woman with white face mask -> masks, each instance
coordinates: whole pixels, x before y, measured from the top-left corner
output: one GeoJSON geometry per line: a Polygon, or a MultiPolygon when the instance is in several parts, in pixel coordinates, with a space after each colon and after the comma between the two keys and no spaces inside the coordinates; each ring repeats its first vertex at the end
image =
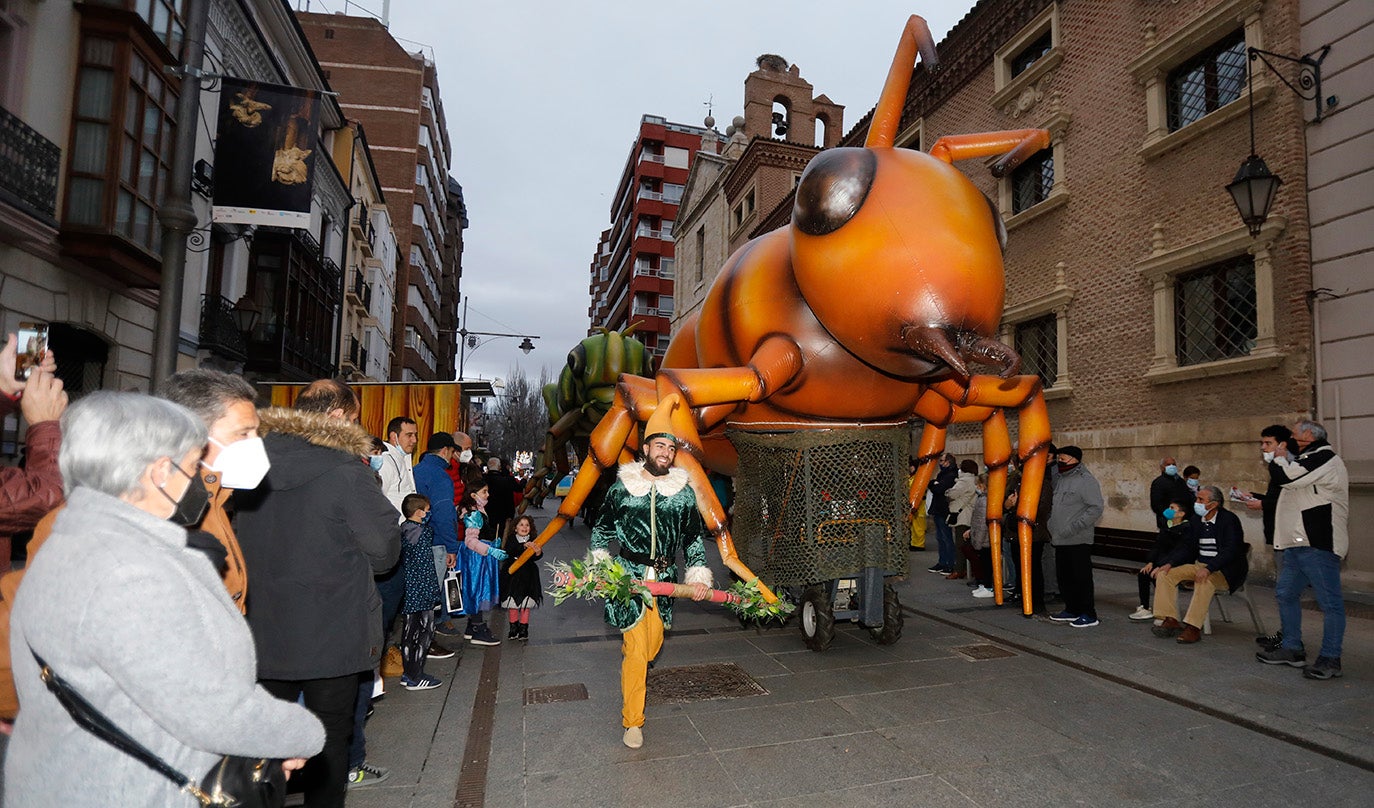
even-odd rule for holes
{"type": "Polygon", "coordinates": [[[113,724],[196,783],[223,754],[284,759],[291,770],[324,746],[321,723],[301,706],[274,698],[256,682],[253,637],[205,554],[190,542],[179,518],[204,508],[204,490],[192,488],[207,439],[206,426],[190,410],[143,394],[101,392],[88,395],[65,411],[59,462],[68,499],[41,551],[33,556],[15,601],[11,622],[14,676],[22,705],[5,761],[5,797],[10,804],[42,806],[167,806],[194,802],[166,777],[80,726],[39,678],[40,664],[46,664],[113,724]]]}
{"type": "Polygon", "coordinates": [[[207,505],[203,513],[179,513],[180,522],[188,528],[210,534],[222,549],[222,577],[231,598],[242,613],[246,612],[248,581],[243,555],[225,507],[234,490],[255,489],[271,467],[259,432],[259,418],[255,404],[256,392],[242,377],[211,370],[198,369],[180,372],[167,379],[159,389],[160,396],[190,409],[202,420],[208,429],[208,439],[194,486],[205,491],[207,505]]]}

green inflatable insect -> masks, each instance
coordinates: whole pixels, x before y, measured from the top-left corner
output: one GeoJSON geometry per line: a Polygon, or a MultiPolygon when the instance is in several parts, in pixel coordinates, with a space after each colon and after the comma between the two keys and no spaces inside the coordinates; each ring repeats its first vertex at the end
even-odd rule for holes
{"type": "Polygon", "coordinates": [[[655,361],[645,345],[632,335],[638,322],[619,332],[598,328],[599,333],[584,339],[569,352],[566,365],[561,371],[557,382],[546,385],[542,391],[550,423],[536,470],[529,482],[522,505],[531,501],[537,506],[541,505],[550,485],[546,477],[553,471],[555,481],[570,473],[568,448],[571,444],[579,458],[587,455],[590,435],[612,404],[618,379],[623,374],[653,378],[655,361]]]}

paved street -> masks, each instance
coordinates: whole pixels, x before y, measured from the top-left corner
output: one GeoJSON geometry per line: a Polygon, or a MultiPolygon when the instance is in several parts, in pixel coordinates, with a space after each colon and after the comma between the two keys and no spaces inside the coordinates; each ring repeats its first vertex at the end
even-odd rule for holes
{"type": "MultiPolygon", "coordinates": [[[[1304,680],[1295,668],[1263,666],[1253,661],[1253,630],[1242,603],[1227,602],[1233,623],[1223,623],[1213,607],[1214,634],[1191,648],[1159,639],[1125,617],[1135,607],[1135,582],[1127,573],[1097,571],[1099,627],[1081,630],[1019,615],[1019,610],[972,599],[966,586],[924,572],[934,551],[911,554],[914,571],[899,587],[907,613],[904,636],[895,646],[877,647],[859,626],[843,624],[831,649],[819,655],[804,648],[795,623],[766,631],[746,630],[719,608],[682,604],[657,668],[733,662],[755,679],[767,695],[649,706],[644,748],[631,751],[620,744],[617,635],[608,634],[597,608],[585,602],[547,603],[531,620],[531,640],[484,651],[470,646],[455,671],[454,659],[430,663],[446,686],[429,692],[406,692],[393,682],[369,725],[369,758],[393,771],[387,783],[350,792],[349,806],[754,806],[1190,806],[1362,804],[1374,788],[1374,696],[1369,686],[1374,633],[1367,606],[1352,605],[1344,656],[1345,678],[1322,682],[1304,680]],[[586,699],[525,704],[526,688],[585,685],[586,699]],[[974,659],[988,645],[1010,653],[996,658],[974,659]]],[[[569,557],[585,553],[587,531],[579,525],[554,540],[547,555],[569,557]]],[[[1253,596],[1270,631],[1278,625],[1271,589],[1256,586],[1253,596]]],[[[1315,652],[1321,615],[1307,611],[1308,648],[1315,652]]]]}

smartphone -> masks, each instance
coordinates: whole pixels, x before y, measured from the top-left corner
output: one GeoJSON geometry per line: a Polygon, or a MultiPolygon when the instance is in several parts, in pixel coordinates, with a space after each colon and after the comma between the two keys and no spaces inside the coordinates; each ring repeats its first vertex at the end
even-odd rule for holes
{"type": "Polygon", "coordinates": [[[16,381],[26,381],[34,368],[40,365],[47,350],[48,336],[48,327],[47,323],[21,322],[17,334],[17,351],[15,367],[16,381]]]}

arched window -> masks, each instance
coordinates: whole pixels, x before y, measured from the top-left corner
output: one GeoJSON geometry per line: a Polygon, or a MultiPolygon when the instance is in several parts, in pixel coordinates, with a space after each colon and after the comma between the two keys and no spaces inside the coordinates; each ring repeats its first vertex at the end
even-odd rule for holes
{"type": "Polygon", "coordinates": [[[826,136],[829,130],[830,124],[828,116],[822,113],[816,115],[815,120],[815,135],[813,145],[820,148],[825,148],[827,140],[826,136]]]}
{"type": "Polygon", "coordinates": [[[109,355],[109,343],[95,332],[66,323],[51,323],[49,327],[49,347],[56,357],[57,363],[56,375],[61,379],[70,400],[74,400],[85,394],[102,388],[109,355]]]}
{"type": "Polygon", "coordinates": [[[791,125],[789,99],[779,96],[773,100],[771,121],[772,127],[772,135],[779,138],[786,138],[791,125]]]}

